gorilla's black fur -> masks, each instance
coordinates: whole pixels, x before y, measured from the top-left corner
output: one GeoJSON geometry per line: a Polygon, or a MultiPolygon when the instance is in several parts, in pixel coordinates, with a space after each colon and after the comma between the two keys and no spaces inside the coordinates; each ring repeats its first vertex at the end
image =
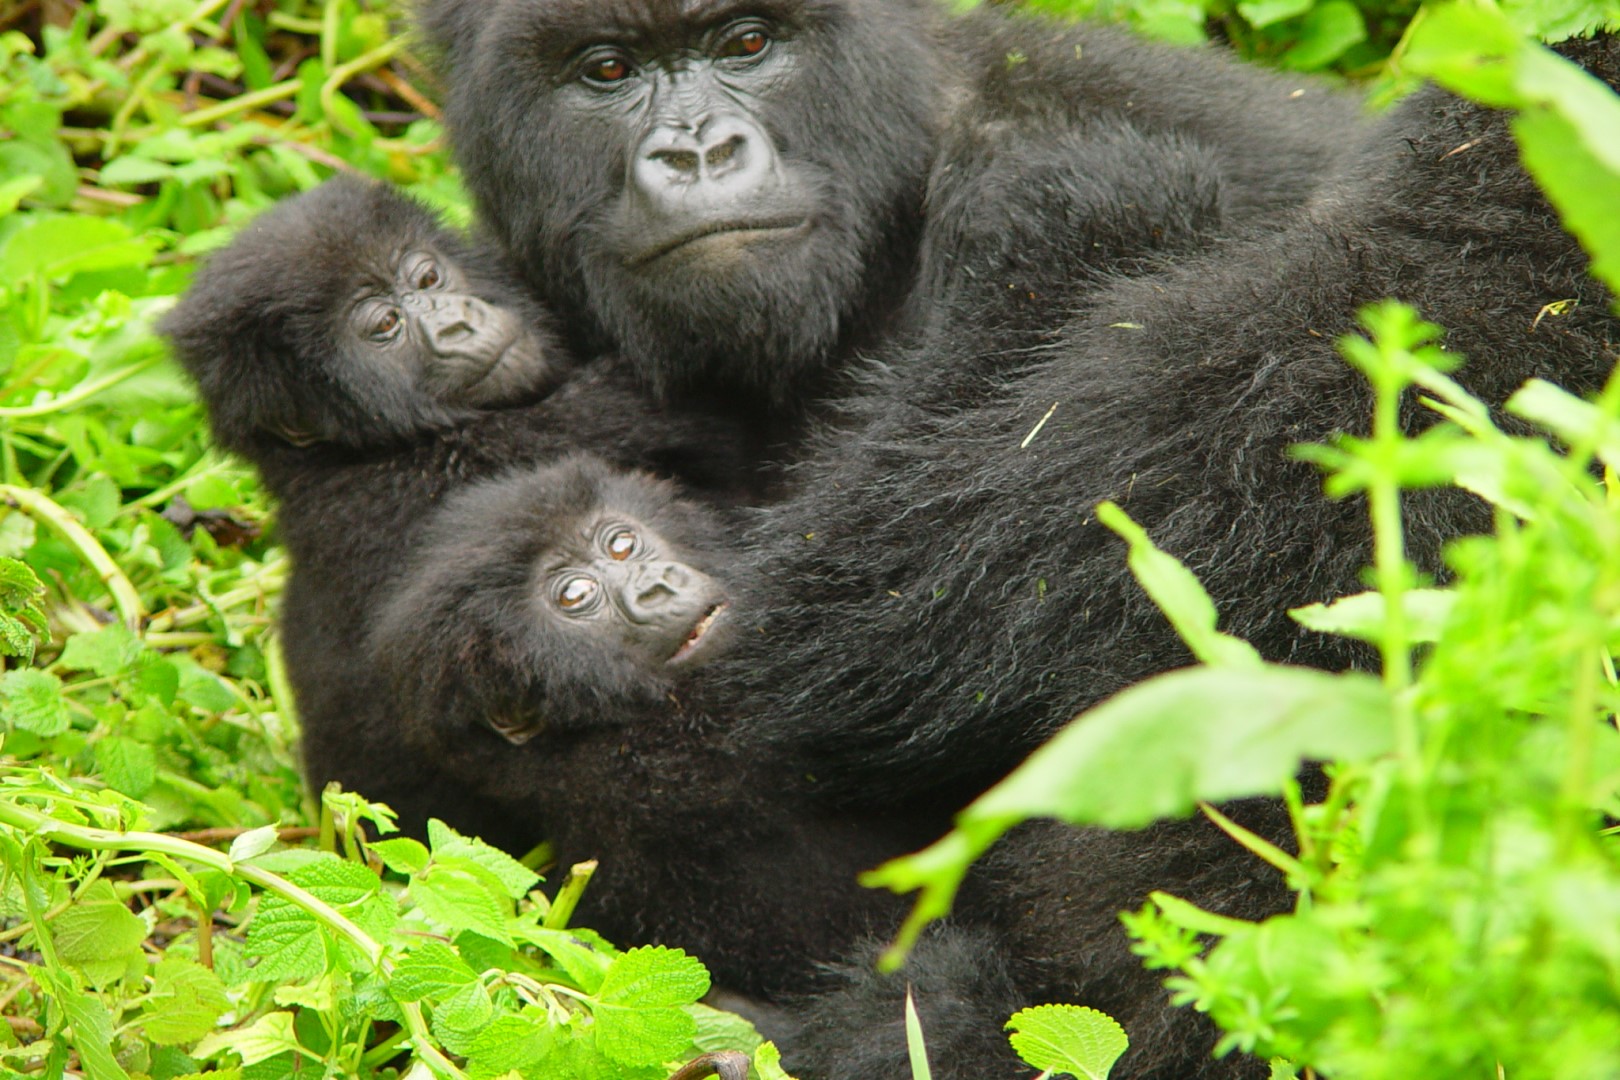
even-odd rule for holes
{"type": "MultiPolygon", "coordinates": [[[[1393,295],[1448,329],[1446,345],[1469,359],[1458,379],[1492,405],[1533,376],[1591,392],[1610,371],[1620,330],[1603,289],[1585,275],[1586,258],[1525,174],[1503,117],[1428,90],[1385,121],[1364,160],[1276,233],[1221,245],[1164,273],[1104,289],[1017,380],[984,379],[996,362],[936,343],[925,355],[894,361],[888,398],[869,402],[870,426],[844,434],[795,474],[796,494],[767,510],[752,542],[767,595],[750,605],[767,619],[721,667],[759,724],[789,745],[813,747],[817,775],[851,795],[867,783],[880,799],[957,774],[976,784],[995,776],[1074,713],[1126,685],[1190,659],[1126,569],[1122,545],[1090,515],[1097,501],[1113,498],[1206,582],[1230,632],[1249,638],[1270,658],[1338,669],[1366,657],[1356,645],[1300,630],[1286,609],[1355,591],[1371,551],[1362,503],[1325,500],[1316,468],[1288,458],[1288,446],[1367,429],[1371,392],[1334,348],[1362,305],[1393,295]]],[[[1408,496],[1408,545],[1418,564],[1434,573],[1445,540],[1489,524],[1481,503],[1452,490],[1408,496]]],[[[1617,71],[1612,42],[1570,48],[1612,82],[1617,71]]],[[[1425,424],[1433,415],[1413,403],[1407,419],[1425,424]]]]}
{"type": "MultiPolygon", "coordinates": [[[[1365,658],[1355,645],[1302,632],[1285,617],[1287,607],[1352,592],[1372,555],[1364,504],[1325,500],[1315,468],[1287,458],[1288,445],[1367,430],[1372,395],[1333,347],[1360,305],[1392,294],[1448,328],[1447,346],[1468,358],[1457,379],[1493,406],[1532,376],[1591,393],[1609,376],[1620,348],[1613,298],[1586,275],[1587,259],[1522,170],[1505,117],[1430,89],[1411,99],[1382,125],[1370,156],[1275,235],[1228,245],[1165,273],[1105,290],[1019,383],[970,410],[947,407],[956,356],[935,356],[924,407],[903,374],[867,431],[801,471],[799,494],[767,512],[759,579],[769,581],[766,636],[742,635],[737,653],[717,663],[737,701],[750,701],[749,738],[763,731],[803,755],[838,796],[889,805],[905,790],[997,771],[1080,707],[1188,658],[1125,569],[1122,546],[1089,517],[1096,500],[1114,497],[1212,589],[1227,630],[1250,638],[1271,658],[1338,668],[1365,658]],[[1026,447],[1020,445],[1056,402],[1057,409],[1026,447]]],[[[1224,914],[1260,919],[1291,901],[1281,879],[1198,818],[1128,834],[1033,824],[1014,833],[976,869],[956,907],[957,930],[921,943],[915,977],[882,978],[860,964],[843,970],[843,985],[815,996],[785,1059],[804,1080],[905,1074],[905,1043],[895,1030],[873,1033],[871,1018],[899,1016],[907,984],[915,987],[938,1078],[1024,1078],[1005,1048],[986,1049],[985,1031],[1016,1005],[1055,1000],[1097,1006],[1122,1021],[1133,1043],[1114,1076],[1165,1078],[1264,1074],[1258,1062],[1208,1060],[1214,1034],[1200,1017],[1168,1007],[1166,994],[1129,951],[1115,916],[1159,888],[1224,914]]],[[[1490,523],[1474,498],[1448,490],[1409,493],[1404,508],[1411,557],[1438,572],[1445,541],[1490,523]]],[[[1561,48],[1611,86],[1620,83],[1620,42],[1608,37],[1561,48]]],[[[1259,799],[1231,809],[1246,827],[1280,842],[1290,834],[1284,809],[1259,799]]],[[[1434,418],[1414,400],[1403,416],[1415,430],[1434,418]]]]}
{"type": "MultiPolygon", "coordinates": [[[[345,304],[352,301],[369,261],[388,262],[413,249],[428,247],[459,267],[483,302],[523,312],[530,326],[544,328],[543,314],[514,292],[487,257],[468,250],[423,208],[378,184],[337,180],[277,207],[211,259],[161,328],[203,393],[218,441],[253,461],[280,504],[278,526],[295,565],[280,611],[287,665],[303,727],[305,772],[316,789],[331,780],[395,807],[405,827],[418,831],[431,814],[519,851],[544,838],[537,826],[447,780],[433,762],[399,752],[395,707],[364,653],[363,640],[376,606],[399,581],[416,532],[446,493],[464,483],[586,448],[617,464],[682,477],[694,491],[724,502],[745,495],[752,483],[751,455],[715,418],[696,413],[674,416],[657,407],[607,358],[570,371],[567,383],[543,398],[496,409],[453,408],[409,381],[372,378],[340,336],[345,304]]],[[[553,348],[545,359],[568,370],[565,355],[553,348]]],[[[530,399],[542,393],[549,379],[537,379],[530,399]]]]}
{"type": "Polygon", "coordinates": [[[616,348],[662,396],[729,401],[732,412],[766,426],[791,457],[794,408],[826,395],[854,352],[955,308],[933,290],[1067,291],[1099,250],[1141,246],[1142,226],[1164,209],[1171,223],[1210,207],[1227,231],[1297,203],[1356,140],[1356,102],[1305,81],[1242,68],[1212,53],[1156,47],[1109,31],[990,11],[950,18],[935,0],[782,0],[725,4],[639,0],[567,0],[539,5],[501,0],[422,0],[422,26],[444,53],[451,91],[446,116],[457,154],[482,213],[584,351],[616,348]],[[1006,238],[1066,239],[1034,283],[1004,276],[1006,238]],[[1190,162],[1197,189],[1188,197],[1180,180],[1190,162]]]}
{"type": "Polygon", "coordinates": [[[672,485],[575,457],[466,488],[447,498],[420,540],[403,585],[378,614],[371,644],[380,669],[393,680],[400,741],[393,754],[431,761],[471,797],[493,799],[545,833],[563,865],[591,857],[601,864],[576,918],[622,944],[663,942],[696,951],[726,990],[774,998],[811,985],[817,963],[838,959],[863,933],[891,931],[903,905],[854,883],[857,872],[925,838],[932,815],[843,815],[798,796],[780,764],[728,740],[726,726],[686,704],[673,673],[635,658],[608,637],[544,616],[546,580],[559,551],[599,520],[626,522],[661,539],[663,557],[733,587],[734,528],[714,513],[677,496],[672,485]],[[490,727],[522,735],[509,741],[490,727]]]}

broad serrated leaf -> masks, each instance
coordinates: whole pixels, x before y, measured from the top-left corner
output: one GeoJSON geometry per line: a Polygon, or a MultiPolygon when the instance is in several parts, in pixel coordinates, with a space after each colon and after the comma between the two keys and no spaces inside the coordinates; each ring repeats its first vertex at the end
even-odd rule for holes
{"type": "Polygon", "coordinates": [[[126,954],[138,953],[147,935],[146,924],[118,899],[111,885],[105,881],[98,881],[88,889],[70,906],[49,922],[50,931],[59,956],[65,962],[78,965],[107,960],[126,954]]]}
{"type": "Polygon", "coordinates": [[[550,1025],[515,1015],[503,1015],[495,1018],[473,1041],[467,1052],[469,1071],[474,1080],[498,1077],[509,1072],[525,1070],[537,1064],[549,1053],[557,1038],[550,1025]]]}
{"type": "Polygon", "coordinates": [[[413,881],[409,893],[417,908],[435,922],[454,931],[469,930],[508,945],[514,944],[508,925],[512,905],[497,883],[492,887],[487,876],[473,874],[458,868],[434,865],[427,873],[413,881]]]}
{"type": "MultiPolygon", "coordinates": [[[[317,919],[281,897],[267,894],[260,897],[259,906],[247,931],[247,954],[259,959],[250,976],[257,981],[292,981],[311,978],[326,970],[326,935],[317,919]]],[[[380,881],[364,867],[323,852],[319,858],[301,862],[286,877],[338,911],[374,937],[383,938],[397,921],[397,908],[391,897],[379,895],[380,881]]]]}
{"type": "Polygon", "coordinates": [[[418,841],[408,838],[373,841],[367,845],[368,849],[377,855],[390,870],[407,875],[418,874],[427,867],[430,856],[428,849],[418,841]]]}
{"type": "Polygon", "coordinates": [[[478,974],[450,946],[437,942],[430,942],[414,949],[396,965],[389,985],[390,993],[400,1002],[413,1002],[425,999],[442,1000],[451,996],[478,980],[478,974]]]}
{"type": "Polygon", "coordinates": [[[1105,1080],[1117,1060],[1129,1046],[1129,1040],[1120,1025],[1107,1015],[1092,1008],[1069,1005],[1044,1005],[1022,1010],[1014,1014],[1006,1025],[1013,1048],[1025,1062],[1037,1069],[1059,1075],[1069,1075],[1085,1080],[1105,1080]]]}
{"type": "Polygon", "coordinates": [[[142,643],[122,624],[113,624],[92,632],[75,634],[68,639],[59,661],[64,668],[75,671],[89,671],[105,678],[117,675],[132,667],[143,650],[142,643]]]}
{"type": "Polygon", "coordinates": [[[35,669],[19,669],[0,675],[0,716],[11,729],[30,732],[47,738],[62,734],[70,725],[70,717],[62,695],[62,683],[55,675],[35,669]]]}
{"type": "Polygon", "coordinates": [[[484,1029],[496,1015],[496,1010],[487,990],[475,981],[441,1002],[433,1009],[431,1026],[434,1034],[451,1052],[464,1055],[469,1052],[484,1029]]]}
{"type": "Polygon", "coordinates": [[[741,1016],[713,1008],[700,1002],[686,1007],[686,1011],[698,1025],[691,1044],[700,1051],[709,1052],[728,1050],[751,1052],[757,1049],[763,1041],[754,1025],[741,1016]]]}
{"type": "Polygon", "coordinates": [[[154,984],[143,1012],[142,1028],[153,1044],[174,1045],[196,1041],[208,1035],[231,1005],[223,983],[215,972],[189,960],[166,957],[154,969],[154,984]]]}
{"type": "Polygon", "coordinates": [[[198,1058],[210,1058],[224,1051],[234,1051],[245,1066],[251,1066],[284,1053],[301,1051],[294,1029],[295,1019],[291,1012],[272,1012],[260,1018],[248,1027],[211,1034],[200,1042],[191,1052],[198,1058]]]}
{"type": "Polygon", "coordinates": [[[288,982],[314,978],[326,970],[326,947],[319,921],[312,915],[281,897],[267,894],[260,897],[258,907],[248,928],[245,946],[246,955],[258,961],[250,972],[250,978],[256,981],[288,982]]]}
{"type": "Polygon", "coordinates": [[[633,948],[618,957],[610,967],[596,996],[602,1003],[643,1007],[656,1006],[681,1006],[695,1002],[708,992],[710,985],[709,973],[699,960],[679,949],[656,946],[633,948]]]}
{"type": "Polygon", "coordinates": [[[155,751],[147,744],[123,736],[109,735],[96,742],[94,750],[98,770],[109,787],[137,799],[144,798],[155,784],[157,776],[157,760],[155,751]]]}
{"type": "Polygon", "coordinates": [[[540,881],[539,875],[505,853],[475,838],[464,837],[438,819],[430,819],[428,826],[429,841],[435,858],[445,857],[466,859],[478,865],[496,877],[512,899],[520,899],[540,881]]]}
{"type": "Polygon", "coordinates": [[[599,1048],[611,1059],[629,1065],[650,1065],[672,1059],[691,1044],[697,1029],[696,1021],[682,1008],[698,1000],[709,990],[710,978],[702,963],[682,951],[659,946],[632,949],[620,956],[609,968],[593,1004],[599,1048]]]}

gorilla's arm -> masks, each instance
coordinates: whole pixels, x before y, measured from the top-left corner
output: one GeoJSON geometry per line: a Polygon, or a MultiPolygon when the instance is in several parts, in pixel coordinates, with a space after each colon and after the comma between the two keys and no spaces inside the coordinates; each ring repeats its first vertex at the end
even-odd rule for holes
{"type": "MultiPolygon", "coordinates": [[[[1362,506],[1323,498],[1316,469],[1288,459],[1288,446],[1366,429],[1370,392],[1333,348],[1361,305],[1393,294],[1449,329],[1448,346],[1469,357],[1460,381],[1493,404],[1534,375],[1589,392],[1607,375],[1620,331],[1578,248],[1523,172],[1503,117],[1436,92],[1424,92],[1385,123],[1371,158],[1275,236],[1224,245],[1203,258],[1105,292],[1034,368],[976,408],[946,412],[917,408],[898,361],[893,405],[876,425],[829,447],[798,475],[799,493],[763,518],[759,579],[769,584],[763,631],[722,664],[732,699],[770,737],[811,750],[816,775],[856,796],[866,783],[883,798],[957,774],[968,787],[995,776],[1077,711],[1136,680],[1189,658],[1127,571],[1122,546],[1090,516],[1096,501],[1113,498],[1207,583],[1229,631],[1250,638],[1270,658],[1339,668],[1364,656],[1354,645],[1300,631],[1285,609],[1354,591],[1371,550],[1362,506]],[[1577,299],[1566,315],[1536,320],[1546,303],[1577,299]]],[[[1421,566],[1438,571],[1440,544],[1489,521],[1481,505],[1453,490],[1408,498],[1409,549],[1421,566]]],[[[1611,84],[1620,74],[1617,45],[1606,39],[1570,49],[1611,84]]]]}

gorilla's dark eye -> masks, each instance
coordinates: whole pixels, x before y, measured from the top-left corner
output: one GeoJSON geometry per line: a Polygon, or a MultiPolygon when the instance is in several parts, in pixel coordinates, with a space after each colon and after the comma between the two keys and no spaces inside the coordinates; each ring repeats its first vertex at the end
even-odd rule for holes
{"type": "Polygon", "coordinates": [[[397,309],[389,308],[374,320],[371,330],[371,337],[378,339],[384,339],[392,335],[401,323],[400,315],[397,309]]]}
{"type": "Polygon", "coordinates": [[[608,54],[591,58],[586,64],[583,70],[583,78],[589,83],[601,86],[611,86],[623,81],[630,76],[633,70],[628,60],[618,55],[608,54]]]}
{"type": "Polygon", "coordinates": [[[736,28],[722,40],[716,52],[716,56],[723,57],[752,58],[761,55],[768,47],[771,40],[765,29],[757,24],[745,24],[736,28]]]}
{"type": "Polygon", "coordinates": [[[637,547],[637,537],[634,531],[628,528],[620,527],[609,533],[604,540],[606,551],[615,560],[622,561],[634,553],[637,547]]]}
{"type": "Polygon", "coordinates": [[[420,273],[417,284],[418,289],[429,289],[439,284],[442,279],[438,269],[429,263],[420,273]]]}
{"type": "Polygon", "coordinates": [[[589,610],[599,593],[600,586],[595,579],[581,574],[565,578],[556,589],[555,595],[558,606],[566,611],[575,612],[589,610]]]}

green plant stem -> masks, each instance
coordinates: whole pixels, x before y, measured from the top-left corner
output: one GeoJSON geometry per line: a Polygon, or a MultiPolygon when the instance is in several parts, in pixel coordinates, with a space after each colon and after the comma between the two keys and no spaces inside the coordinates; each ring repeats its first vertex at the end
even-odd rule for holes
{"type": "Polygon", "coordinates": [[[0,484],[0,500],[38,520],[44,522],[81,555],[97,574],[110,593],[126,626],[132,631],[139,631],[143,613],[142,602],[134,586],[101,545],[67,510],[41,493],[20,486],[0,484]]]}
{"type": "Polygon", "coordinates": [[[333,127],[350,136],[357,136],[358,132],[350,131],[341,124],[333,107],[335,97],[341,88],[349,79],[362,72],[374,69],[390,60],[404,48],[406,38],[397,37],[384,44],[332,69],[320,90],[319,98],[326,117],[333,127]]]}
{"type": "Polygon", "coordinates": [[[14,407],[0,407],[0,418],[10,419],[39,417],[64,411],[111,387],[127,380],[159,364],[163,358],[160,354],[94,380],[80,384],[70,391],[33,405],[14,407]]]}
{"type": "Polygon", "coordinates": [[[210,107],[196,110],[180,118],[179,124],[184,127],[201,127],[222,119],[294,96],[303,89],[303,80],[294,78],[257,91],[237,96],[210,107]]]}
{"type": "MultiPolygon", "coordinates": [[[[0,823],[79,850],[156,852],[211,868],[240,879],[291,902],[358,947],[372,967],[387,979],[394,969],[380,944],[353,922],[314,895],[278,875],[249,864],[233,862],[226,853],[160,833],[115,831],[69,824],[10,800],[0,800],[0,823]]],[[[456,1080],[465,1080],[465,1075],[435,1047],[418,1004],[401,1004],[414,1052],[437,1074],[456,1080]]],[[[56,967],[54,959],[42,948],[41,953],[56,967]]]]}
{"type": "Polygon", "coordinates": [[[542,923],[547,929],[561,929],[566,928],[599,864],[594,860],[574,864],[560,887],[542,923]]]}

